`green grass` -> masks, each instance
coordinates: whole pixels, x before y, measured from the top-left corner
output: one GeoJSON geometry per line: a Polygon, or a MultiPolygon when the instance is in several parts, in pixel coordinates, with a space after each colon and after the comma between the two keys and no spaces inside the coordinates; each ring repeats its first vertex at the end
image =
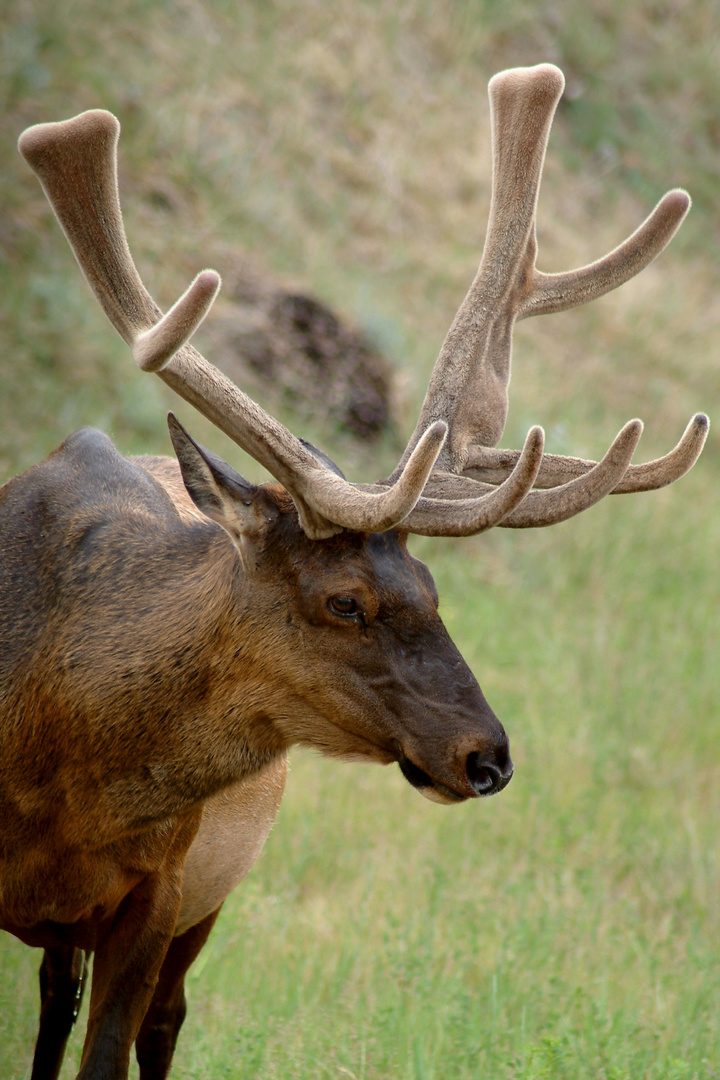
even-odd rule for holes
{"type": "MultiPolygon", "coordinates": [[[[712,2],[540,2],[343,3],[335,9],[311,0],[254,3],[117,1],[111,18],[101,3],[10,1],[3,7],[0,82],[0,334],[0,478],[29,465],[84,422],[104,427],[126,451],[167,449],[163,415],[173,398],[133,367],[93,304],[34,181],[13,148],[23,126],[102,105],[122,118],[121,181],[132,247],[151,288],[167,306],[202,264],[226,268],[236,246],[266,271],[314,292],[367,327],[402,372],[398,427],[408,434],[431,362],[478,260],[489,196],[485,84],[503,65],[553,60],[565,69],[569,89],[553,131],[540,209],[541,267],[558,270],[603,253],[634,227],[666,187],[685,184],[696,199],[688,224],[659,263],[616,294],[588,308],[519,326],[506,445],[518,445],[529,423],[544,423],[551,451],[597,456],[627,417],[641,415],[648,422],[639,460],[667,450],[696,408],[714,413],[720,396],[718,214],[720,203],[718,11],[712,2]]],[[[232,898],[189,980],[190,1009],[172,1076],[181,1080],[217,1077],[487,1080],[709,1080],[720,1076],[719,803],[717,652],[719,634],[717,444],[712,438],[696,470],[676,487],[643,496],[614,499],[553,530],[496,532],[464,542],[414,541],[437,579],[444,618],[510,734],[518,774],[499,799],[443,809],[418,798],[396,770],[343,766],[297,752],[277,826],[251,876],[232,898]]],[[[28,1076],[37,1015],[36,954],[5,934],[0,939],[0,1072],[10,1080],[28,1076]]],[[[310,431],[359,480],[382,474],[397,455],[401,433],[372,450],[342,443],[334,433],[310,431]]],[[[192,431],[237,462],[238,454],[185,409],[192,431]]],[[[75,1075],[82,1033],[76,1031],[63,1076],[75,1075]]]]}

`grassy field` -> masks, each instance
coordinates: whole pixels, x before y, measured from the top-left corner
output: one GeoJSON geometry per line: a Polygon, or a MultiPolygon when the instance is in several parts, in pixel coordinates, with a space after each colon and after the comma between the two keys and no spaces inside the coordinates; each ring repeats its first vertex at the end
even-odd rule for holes
{"type": "MultiPolygon", "coordinates": [[[[223,270],[239,252],[265,271],[314,293],[366,328],[398,369],[398,432],[373,448],[346,443],[336,431],[301,431],[328,449],[355,480],[383,475],[409,431],[435,355],[479,258],[490,194],[486,80],[504,65],[552,60],[564,69],[569,85],[553,131],[540,208],[541,268],[559,270],[602,254],[632,230],[668,186],[686,185],[696,202],[688,223],[659,262],[617,293],[587,308],[519,326],[506,445],[517,445],[531,422],[546,426],[550,451],[598,456],[625,420],[639,414],[647,423],[638,461],[666,451],[698,408],[718,419],[720,320],[720,13],[710,0],[596,3],[457,0],[349,3],[116,0],[110,16],[101,0],[5,0],[0,77],[0,380],[0,480],[37,460],[76,427],[90,422],[110,432],[125,451],[167,450],[165,389],[139,373],[94,306],[35,181],[13,148],[24,126],[103,105],[122,119],[121,182],[131,246],[151,290],[167,306],[203,264],[223,270]]],[[[394,769],[345,766],[294,752],[286,799],[260,862],[227,906],[189,981],[190,1008],[172,1075],[178,1079],[332,1077],[365,1080],[716,1080],[720,1075],[720,931],[718,642],[720,638],[718,447],[714,435],[691,476],[663,492],[610,500],[551,531],[497,531],[468,541],[414,541],[438,581],[442,615],[510,734],[517,776],[498,799],[447,809],[424,802],[394,769]]],[[[38,955],[4,934],[0,942],[0,1073],[9,1080],[28,1077],[36,1024],[38,955]]],[[[199,436],[255,478],[259,470],[181,405],[179,414],[199,436]]],[[[74,1076],[83,1032],[77,1031],[62,1077],[74,1076]]]]}

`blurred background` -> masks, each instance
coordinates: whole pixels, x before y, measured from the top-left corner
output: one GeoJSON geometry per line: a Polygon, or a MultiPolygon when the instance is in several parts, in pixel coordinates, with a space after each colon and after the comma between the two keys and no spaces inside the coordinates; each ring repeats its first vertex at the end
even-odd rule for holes
{"type": "MultiPolygon", "coordinates": [[[[505,446],[520,446],[530,423],[544,425],[550,452],[599,457],[626,419],[639,415],[646,423],[638,462],[668,451],[698,409],[717,421],[720,396],[720,10],[714,0],[502,0],[254,0],[83,0],[5,0],[0,11],[0,482],[43,457],[74,429],[90,423],[109,432],[124,452],[170,452],[164,414],[173,406],[191,431],[255,480],[260,468],[134,364],[87,288],[36,180],[14,147],[25,126],[103,106],[121,120],[120,185],[131,249],[148,289],[166,309],[204,265],[220,271],[226,286],[196,345],[295,431],[326,449],[354,481],[387,475],[412,429],[432,364],[479,261],[490,200],[488,78],[504,67],[552,61],[568,81],[553,128],[539,207],[539,267],[563,271],[606,253],[634,229],[668,187],[685,186],[694,198],[692,213],[669,249],[636,279],[591,306],[518,325],[505,446]]],[[[720,1077],[718,626],[718,442],[713,433],[693,473],[661,492],[614,498],[551,530],[502,530],[467,540],[412,541],[438,581],[442,615],[509,733],[518,772],[497,800],[447,809],[426,802],[392,769],[339,765],[296,751],[281,815],[257,867],[230,902],[189,980],[189,1010],[173,1077],[535,1078],[681,1080],[720,1077]]],[[[0,945],[0,1058],[7,1078],[28,1077],[36,1022],[36,970],[41,957],[5,935],[0,945]]],[[[75,1034],[64,1077],[76,1070],[82,1030],[75,1034]]]]}

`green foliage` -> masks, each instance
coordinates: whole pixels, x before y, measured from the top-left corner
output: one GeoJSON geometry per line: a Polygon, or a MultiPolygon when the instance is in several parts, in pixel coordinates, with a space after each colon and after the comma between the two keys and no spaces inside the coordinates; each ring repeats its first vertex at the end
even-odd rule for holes
{"type": "MultiPolygon", "coordinates": [[[[718,363],[719,15],[711,0],[556,1],[376,0],[329,6],[317,0],[158,0],[76,1],[7,0],[3,10],[0,80],[0,333],[0,476],[25,468],[82,423],[104,427],[126,451],[167,450],[164,387],[136,371],[94,305],[37,186],[13,148],[25,125],[104,105],[122,118],[121,182],[133,252],[151,289],[167,307],[201,265],[224,267],[235,245],[277,276],[292,278],[371,328],[407,379],[400,404],[407,434],[439,343],[477,263],[489,194],[486,80],[504,65],[552,60],[564,68],[569,86],[553,131],[540,207],[541,267],[560,270],[603,253],[633,229],[665,187],[684,184],[696,199],[689,223],[655,268],[592,307],[519,327],[507,444],[519,444],[529,423],[544,422],[552,451],[594,456],[630,414],[647,419],[641,460],[668,449],[694,409],[712,410],[720,395],[718,363]]],[[[256,869],[232,899],[188,980],[190,1008],[173,1075],[183,1080],[238,1076],[536,1080],[710,1080],[720,1074],[717,821],[720,815],[716,654],[719,635],[717,449],[712,440],[693,475],[667,491],[607,502],[565,525],[525,534],[502,530],[464,542],[414,541],[438,580],[442,613],[511,736],[518,775],[499,799],[445,810],[423,802],[395,770],[346,767],[297,753],[279,822],[256,869]]],[[[29,1075],[39,957],[6,935],[0,943],[0,1061],[9,1080],[29,1075]]],[[[361,480],[383,474],[399,451],[395,442],[366,451],[306,431],[361,480]]],[[[239,455],[186,409],[191,431],[236,461],[239,455]]],[[[81,1037],[75,1034],[64,1076],[77,1067],[81,1037]]]]}

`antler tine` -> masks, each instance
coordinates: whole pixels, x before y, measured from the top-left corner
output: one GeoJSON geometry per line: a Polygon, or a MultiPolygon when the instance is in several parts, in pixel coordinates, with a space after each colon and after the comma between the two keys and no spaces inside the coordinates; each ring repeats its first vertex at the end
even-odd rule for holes
{"type": "Polygon", "coordinates": [[[584,475],[547,491],[532,491],[518,508],[500,524],[506,527],[519,528],[544,527],[559,523],[572,517],[600,501],[614,489],[628,468],[643,431],[643,423],[636,419],[628,422],[616,437],[602,460],[584,475]]]}
{"type": "Polygon", "coordinates": [[[534,427],[529,430],[523,450],[520,454],[514,470],[500,486],[493,488],[488,486],[479,498],[474,490],[471,497],[450,502],[446,498],[436,499],[431,496],[423,496],[409,515],[400,525],[401,529],[415,534],[431,536],[465,536],[476,535],[500,524],[522,504],[532,489],[543,458],[544,434],[542,427],[534,427]]]}
{"type": "Polygon", "coordinates": [[[221,284],[215,271],[203,271],[165,317],[144,287],[131,257],[124,230],[117,186],[117,145],[121,126],[112,113],[93,109],[65,122],[37,125],[23,132],[18,148],[38,176],[85,275],[108,318],[129,345],[142,369],[157,372],[161,378],[263,465],[293,496],[305,532],[317,540],[344,530],[379,532],[392,527],[408,515],[418,500],[446,437],[445,422],[430,423],[390,489],[377,493],[365,492],[328,470],[308,448],[211,365],[187,342],[208,311],[221,284]]]}
{"type": "MultiPolygon", "coordinates": [[[[705,414],[698,413],[690,420],[681,439],[669,453],[660,458],[638,465],[630,465],[619,484],[613,489],[612,494],[634,493],[658,489],[674,482],[690,470],[702,451],[709,431],[709,420],[705,414]]],[[[470,451],[464,476],[492,484],[499,484],[511,473],[520,457],[520,452],[473,446],[470,451]]],[[[536,488],[553,488],[588,473],[597,465],[595,461],[566,456],[545,454],[535,484],[536,488]]]]}
{"type": "Polygon", "coordinates": [[[518,310],[517,319],[534,315],[558,312],[589,302],[615,289],[639,273],[662,252],[680,227],[691,206],[690,194],[681,189],[673,189],[665,194],[651,213],[632,235],[607,255],[586,266],[564,273],[546,274],[534,269],[532,290],[518,310]]]}

